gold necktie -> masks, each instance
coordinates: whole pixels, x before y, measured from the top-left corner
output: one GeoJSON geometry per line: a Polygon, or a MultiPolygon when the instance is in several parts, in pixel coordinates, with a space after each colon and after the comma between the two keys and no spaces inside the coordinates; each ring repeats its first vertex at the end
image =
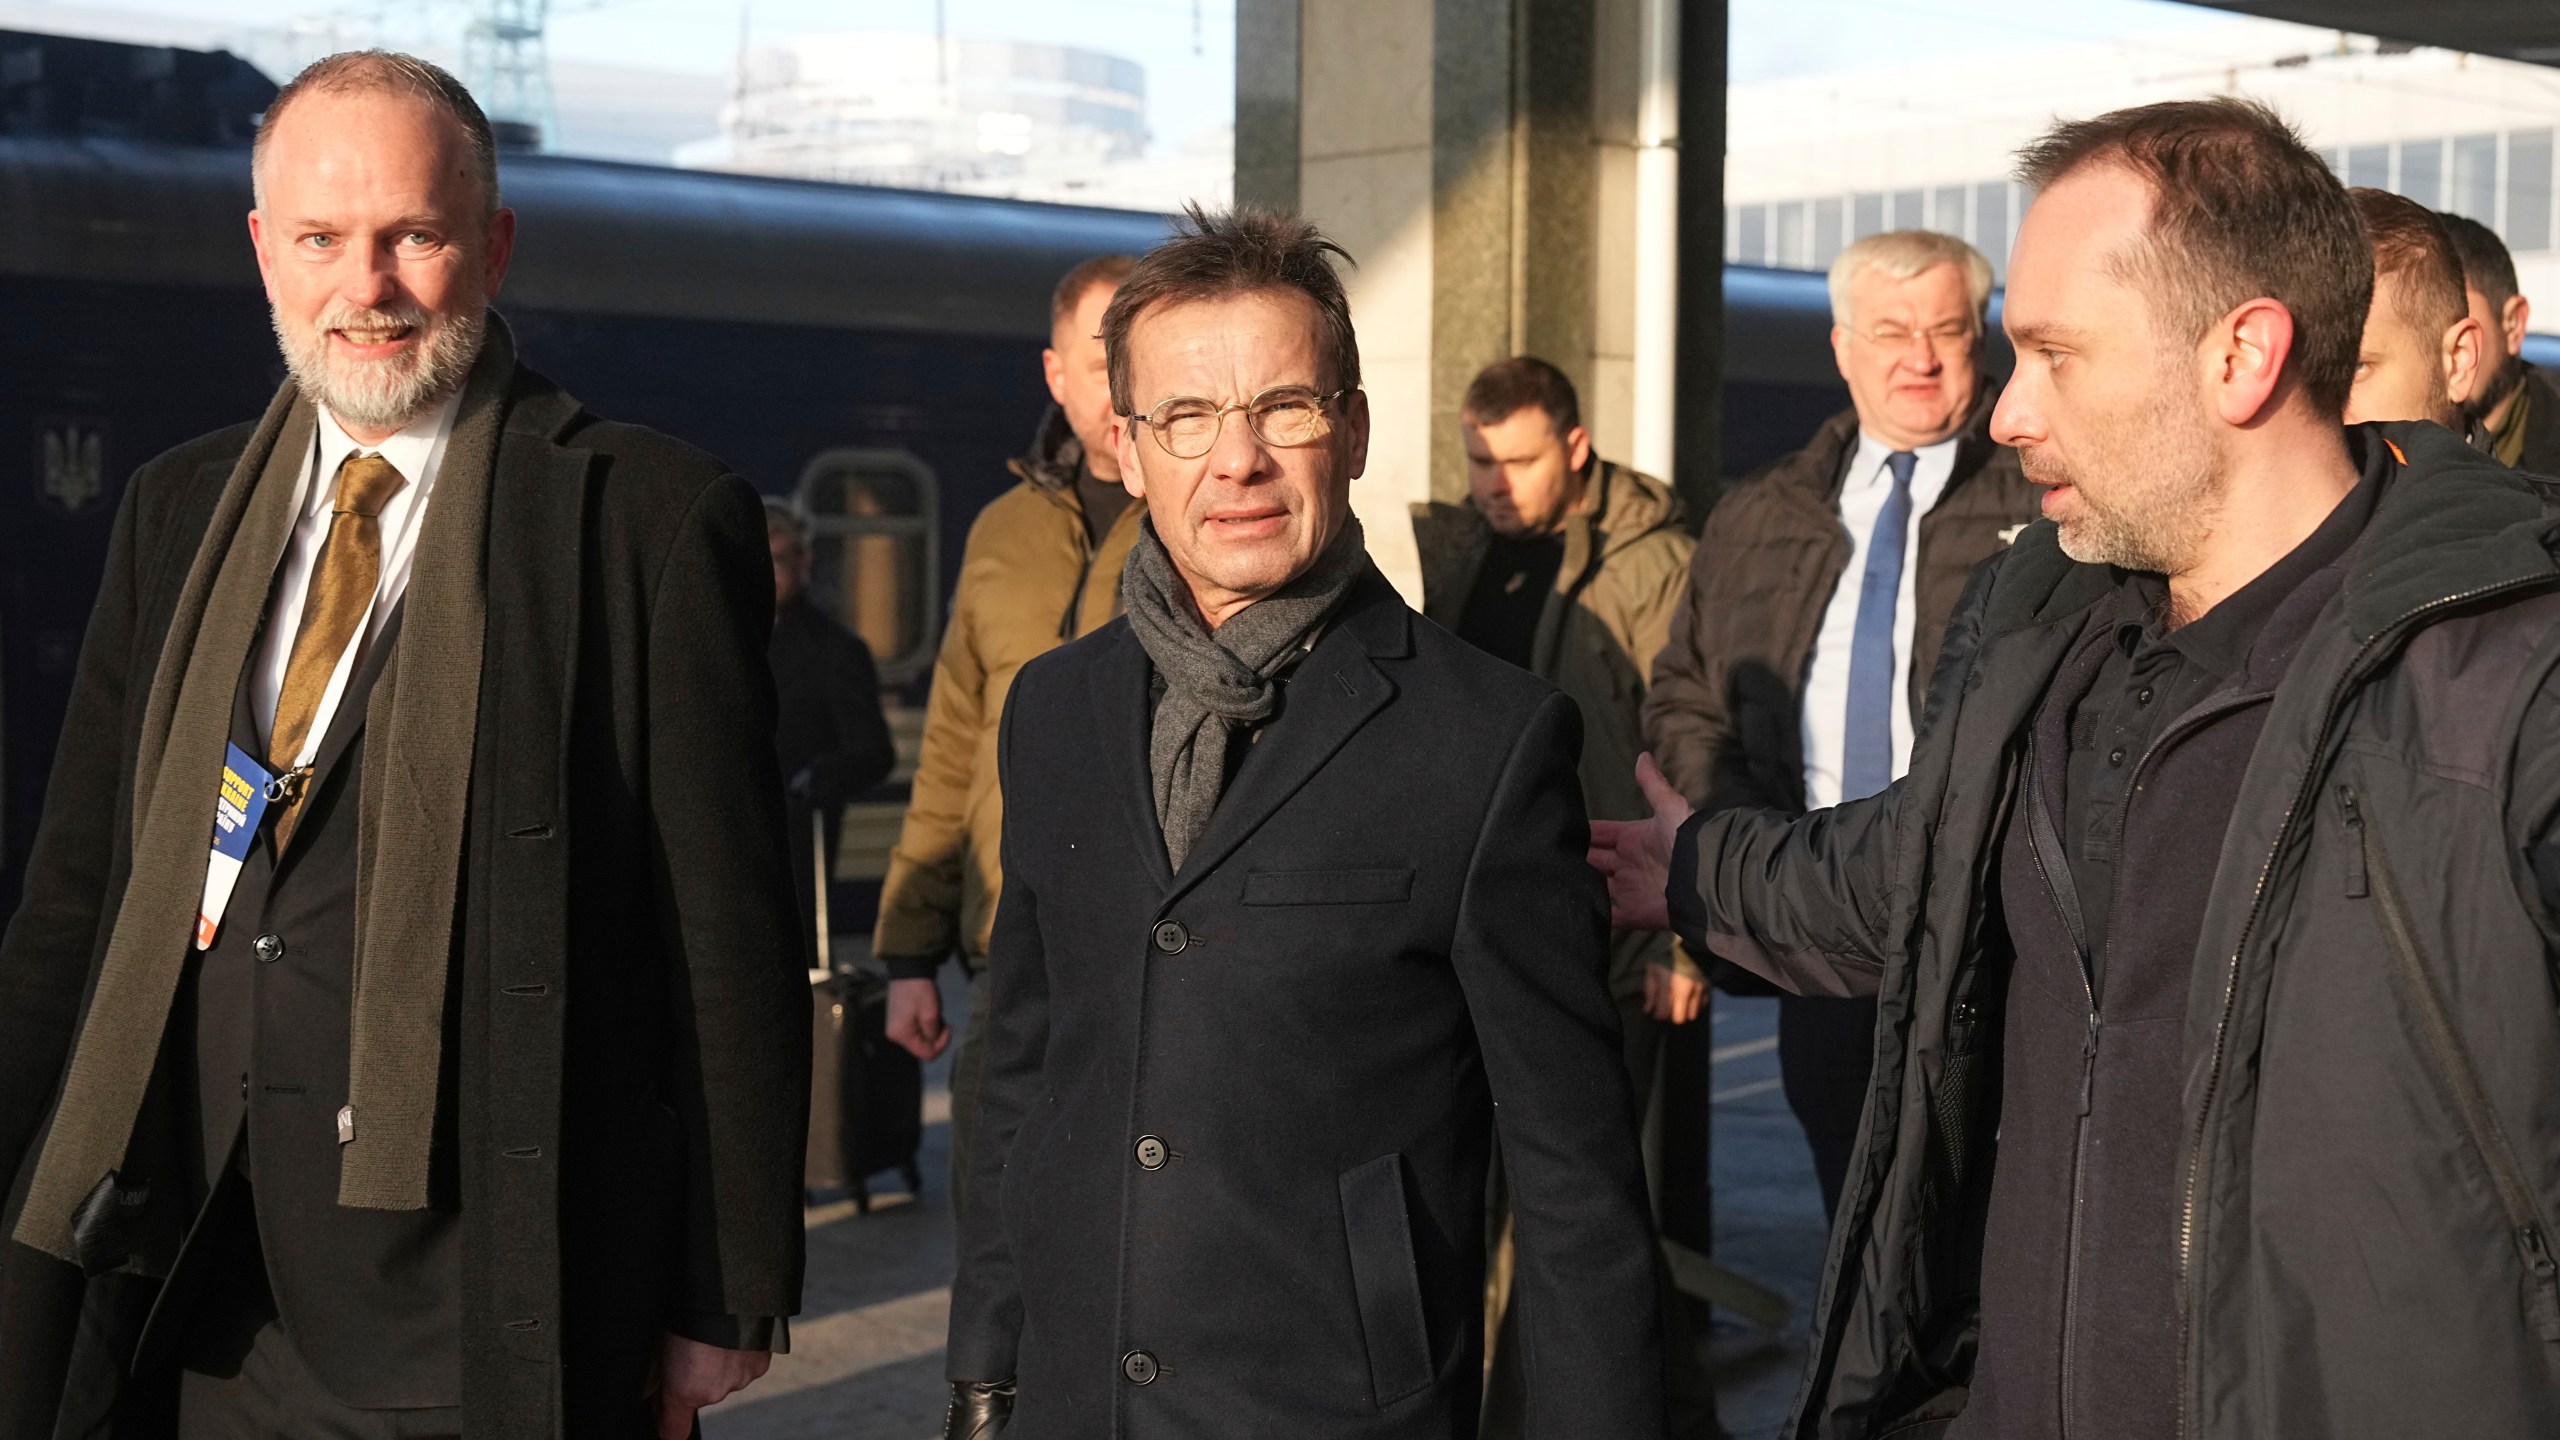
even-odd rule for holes
{"type": "Polygon", "coordinates": [[[406,481],[396,467],[378,455],[348,455],[338,470],[331,523],[312,573],[276,706],[268,751],[269,768],[285,779],[282,798],[272,804],[276,852],[285,849],[307,796],[307,775],[294,774],[330,681],[372,603],[379,579],[381,555],[380,511],[406,481]]]}

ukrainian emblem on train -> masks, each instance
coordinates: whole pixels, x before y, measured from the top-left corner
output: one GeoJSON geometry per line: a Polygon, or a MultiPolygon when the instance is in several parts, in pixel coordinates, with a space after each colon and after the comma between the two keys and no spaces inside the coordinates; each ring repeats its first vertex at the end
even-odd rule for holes
{"type": "Polygon", "coordinates": [[[42,496],[66,514],[77,514],[102,495],[105,481],[105,422],[93,419],[46,418],[38,422],[37,478],[42,496]]]}

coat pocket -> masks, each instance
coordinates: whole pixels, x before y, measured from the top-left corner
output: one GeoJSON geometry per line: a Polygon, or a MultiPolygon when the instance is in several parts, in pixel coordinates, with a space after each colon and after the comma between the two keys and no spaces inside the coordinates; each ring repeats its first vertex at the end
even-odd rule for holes
{"type": "Polygon", "coordinates": [[[1252,872],[1246,875],[1242,901],[1248,905],[1389,904],[1408,900],[1415,875],[1410,867],[1252,872]]]}
{"type": "Polygon", "coordinates": [[[1389,1154],[1340,1175],[1339,1186],[1356,1300],[1368,1357],[1375,1403],[1383,1409],[1428,1387],[1435,1377],[1408,1212],[1402,1155],[1389,1154]]]}

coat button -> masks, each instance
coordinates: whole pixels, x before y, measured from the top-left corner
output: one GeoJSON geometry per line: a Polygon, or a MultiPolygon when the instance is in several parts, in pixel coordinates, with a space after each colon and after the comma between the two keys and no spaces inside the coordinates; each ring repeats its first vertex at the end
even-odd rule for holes
{"type": "Polygon", "coordinates": [[[285,942],[277,934],[269,933],[258,936],[252,944],[256,958],[262,962],[272,963],[282,959],[286,951],[285,942]]]}
{"type": "Polygon", "coordinates": [[[1169,955],[1182,953],[1191,941],[1186,927],[1177,921],[1167,920],[1156,925],[1152,932],[1152,942],[1155,948],[1161,952],[1169,955]]]}
{"type": "Polygon", "coordinates": [[[1159,1367],[1156,1358],[1144,1350],[1134,1350],[1122,1358],[1121,1367],[1124,1376],[1132,1383],[1143,1386],[1151,1384],[1159,1375],[1159,1367]]]}
{"type": "Polygon", "coordinates": [[[1143,1168],[1151,1171],[1159,1169],[1167,1162],[1168,1149],[1159,1137],[1148,1135],[1142,1137],[1136,1142],[1135,1151],[1137,1163],[1143,1168]]]}

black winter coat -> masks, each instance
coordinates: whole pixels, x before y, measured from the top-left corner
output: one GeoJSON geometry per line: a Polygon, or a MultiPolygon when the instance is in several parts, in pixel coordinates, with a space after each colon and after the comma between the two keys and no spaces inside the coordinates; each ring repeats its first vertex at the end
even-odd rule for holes
{"type": "MultiPolygon", "coordinates": [[[[488,521],[486,641],[451,985],[457,1019],[465,1426],[477,1438],[599,1434],[635,1422],[662,1328],[796,1312],[802,1265],[801,1165],[807,1100],[806,991],[786,878],[766,641],[774,606],[760,501],[712,458],[649,431],[599,420],[538,374],[517,370],[499,443],[488,521]]],[[[133,758],[162,637],[206,520],[250,432],[245,425],[194,441],[141,467],[126,490],[81,658],[19,910],[0,944],[0,1179],[23,1180],[28,1144],[47,1114],[128,873],[133,758]]],[[[14,1245],[0,1270],[0,1348],[35,1347],[34,1316],[7,1307],[46,1288],[27,1269],[59,1263],[14,1245]]],[[[135,1128],[137,1146],[189,1123],[157,1083],[135,1128]]],[[[179,1187],[159,1187],[151,1204],[184,1206],[179,1187]]]]}
{"type": "MultiPolygon", "coordinates": [[[[2199,1440],[2270,1437],[2549,1436],[2560,1432],[2560,1280],[2550,1228],[2560,1206],[2560,1012],[2554,1001],[2554,811],[2560,800],[2560,504],[2431,424],[2359,426],[2349,440],[2382,498],[2344,573],[2277,688],[2224,835],[2195,958],[2182,1052],[2183,1126],[2175,1163],[2181,1433],[2199,1440]]],[[[2003,1020],[2013,957],[1999,906],[1998,853],[2016,810],[2028,722],[2111,572],[2070,562],[2041,522],[1977,576],[1947,635],[1909,775],[1878,796],[1797,819],[1749,809],[1692,821],[1674,854],[1673,916],[1685,939],[1803,991],[1878,995],[1877,1073],[1825,1270],[1805,1386],[1788,1437],[1935,1436],[1964,1408],[1975,1357],[1987,1179],[1997,1163],[2001,1055],[2023,1041],[2003,1020]]]]}
{"type": "Polygon", "coordinates": [[[1017,1379],[1020,1399],[1007,1440],[1195,1440],[1206,1435],[1396,1440],[1473,1435],[1479,1394],[1487,1153],[1498,1127],[1513,1192],[1532,1437],[1643,1440],[1663,1433],[1652,1236],[1608,978],[1606,907],[1586,862],[1575,706],[1547,685],[1418,619],[1375,572],[1358,583],[1294,678],[1179,875],[1170,874],[1148,779],[1150,661],[1124,620],[1024,666],[1002,720],[1006,888],[995,925],[986,1090],[953,1308],[949,1367],[954,1380],[1017,1379]]]}

